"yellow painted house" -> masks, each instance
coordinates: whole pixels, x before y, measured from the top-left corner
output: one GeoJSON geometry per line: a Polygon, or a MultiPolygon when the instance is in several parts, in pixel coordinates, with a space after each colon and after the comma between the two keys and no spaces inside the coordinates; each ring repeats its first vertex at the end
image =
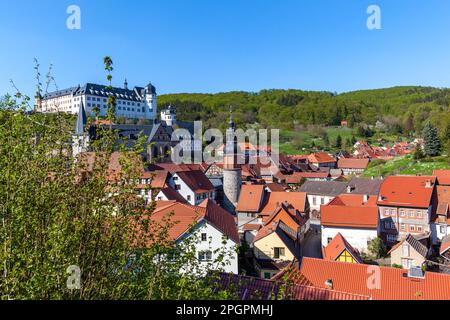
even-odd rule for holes
{"type": "Polygon", "coordinates": [[[259,231],[253,242],[253,249],[255,260],[255,268],[261,278],[269,279],[278,273],[296,259],[300,259],[300,246],[298,242],[296,232],[285,225],[282,221],[278,221],[278,222],[267,225],[259,231]]]}
{"type": "Polygon", "coordinates": [[[359,254],[345,239],[339,232],[329,243],[326,247],[324,247],[322,251],[323,253],[323,259],[326,260],[336,261],[350,263],[363,263],[362,259],[359,254]]]}

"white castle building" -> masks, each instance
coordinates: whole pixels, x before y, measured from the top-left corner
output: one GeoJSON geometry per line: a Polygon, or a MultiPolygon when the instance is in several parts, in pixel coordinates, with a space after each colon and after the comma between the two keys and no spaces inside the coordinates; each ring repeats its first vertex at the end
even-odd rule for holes
{"type": "Polygon", "coordinates": [[[116,116],[127,118],[156,120],[157,107],[156,96],[157,96],[155,87],[150,83],[144,87],[134,87],[134,89],[128,89],[128,84],[125,79],[124,88],[111,88],[107,86],[88,83],[82,86],[75,87],[46,94],[42,96],[39,93],[36,97],[36,111],[46,113],[67,112],[65,113],[77,114],[80,109],[81,105],[83,105],[88,116],[93,113],[93,108],[97,107],[100,111],[99,116],[105,116],[108,108],[107,103],[109,95],[116,97],[116,116]]]}

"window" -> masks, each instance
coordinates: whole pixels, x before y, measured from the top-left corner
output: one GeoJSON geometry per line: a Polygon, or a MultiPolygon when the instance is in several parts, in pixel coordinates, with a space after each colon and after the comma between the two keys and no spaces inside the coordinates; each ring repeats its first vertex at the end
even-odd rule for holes
{"type": "Polygon", "coordinates": [[[321,205],[324,205],[325,203],[325,198],[321,197],[321,205]]]}
{"type": "Polygon", "coordinates": [[[313,199],[313,205],[315,206],[317,204],[317,200],[316,197],[311,198],[313,199]]]}
{"type": "Polygon", "coordinates": [[[264,275],[264,279],[270,279],[271,277],[271,273],[269,272],[265,272],[264,275]]]}
{"type": "Polygon", "coordinates": [[[202,233],[201,236],[201,241],[207,241],[207,234],[206,233],[202,233]]]}
{"type": "Polygon", "coordinates": [[[279,259],[280,257],[284,257],[285,253],[285,248],[274,248],[274,257],[275,259],[279,259]]]}
{"type": "Polygon", "coordinates": [[[390,222],[386,221],[385,222],[385,229],[388,229],[389,230],[391,226],[390,222]]]}
{"type": "Polygon", "coordinates": [[[327,240],[327,243],[329,243],[333,240],[332,239],[330,236],[327,240]]]}
{"type": "Polygon", "coordinates": [[[440,226],[440,233],[443,234],[446,232],[446,226],[440,226]]]}
{"type": "Polygon", "coordinates": [[[391,209],[391,216],[395,216],[396,214],[396,210],[395,209],[391,209]]]}
{"type": "Polygon", "coordinates": [[[417,230],[418,232],[422,232],[423,229],[422,226],[417,226],[417,230]]]}
{"type": "Polygon", "coordinates": [[[400,216],[403,217],[405,216],[405,210],[401,209],[400,212],[400,216]]]}
{"type": "Polygon", "coordinates": [[[401,263],[403,268],[406,269],[410,269],[412,265],[412,260],[408,259],[401,259],[401,263]]]}
{"type": "Polygon", "coordinates": [[[389,209],[384,209],[384,216],[389,216],[389,209]]]}
{"type": "Polygon", "coordinates": [[[187,201],[191,201],[191,195],[187,195],[187,201]]]}
{"type": "Polygon", "coordinates": [[[415,231],[415,226],[414,225],[410,225],[410,231],[413,232],[415,231]]]}
{"type": "Polygon", "coordinates": [[[175,190],[181,190],[181,185],[175,185],[175,190]]]}
{"type": "Polygon", "coordinates": [[[198,253],[198,257],[199,261],[203,262],[206,261],[211,261],[212,259],[212,252],[210,251],[202,251],[198,253]]]}
{"type": "Polygon", "coordinates": [[[418,210],[417,212],[417,216],[418,218],[422,218],[422,211],[418,210]]]}
{"type": "Polygon", "coordinates": [[[406,257],[409,257],[410,253],[410,249],[408,244],[404,243],[406,244],[403,244],[402,249],[402,255],[406,257]]]}
{"type": "Polygon", "coordinates": [[[395,242],[397,238],[395,235],[389,234],[387,236],[387,241],[391,242],[395,242]]]}
{"type": "Polygon", "coordinates": [[[412,218],[414,218],[414,211],[412,210],[409,211],[409,216],[412,218]]]}
{"type": "Polygon", "coordinates": [[[405,224],[401,224],[401,230],[404,231],[406,230],[406,225],[405,224]]]}

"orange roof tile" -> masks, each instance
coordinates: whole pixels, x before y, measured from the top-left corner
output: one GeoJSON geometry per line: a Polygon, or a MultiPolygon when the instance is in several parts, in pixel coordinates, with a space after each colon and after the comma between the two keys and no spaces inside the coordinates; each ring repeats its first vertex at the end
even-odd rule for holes
{"type": "Polygon", "coordinates": [[[338,162],[338,168],[342,169],[346,168],[353,169],[366,169],[369,163],[369,159],[345,158],[340,158],[338,162]]]}
{"type": "Polygon", "coordinates": [[[434,170],[433,172],[433,176],[436,176],[439,184],[442,185],[450,185],[450,170],[434,170]]]}
{"type": "Polygon", "coordinates": [[[348,194],[343,194],[332,200],[329,204],[321,206],[321,222],[323,226],[347,227],[362,228],[371,228],[369,229],[377,228],[378,220],[378,209],[376,203],[376,196],[369,196],[368,201],[364,203],[364,195],[348,194]]]}
{"type": "MultiPolygon", "coordinates": [[[[368,296],[376,300],[450,300],[450,275],[436,273],[430,272],[426,272],[423,279],[407,277],[407,270],[387,267],[382,267],[360,264],[353,264],[309,258],[303,258],[302,264],[299,273],[310,281],[314,287],[323,288],[328,288],[325,284],[326,280],[331,280],[333,284],[333,290],[368,296]],[[379,286],[375,286],[376,281],[371,282],[371,279],[376,279],[375,272],[379,271],[379,286]],[[371,283],[373,287],[369,286],[371,283]]],[[[291,278],[296,274],[294,273],[291,278]]]]}
{"type": "Polygon", "coordinates": [[[243,185],[240,194],[239,199],[236,210],[239,212],[258,212],[260,211],[264,196],[264,185],[243,185]]]}
{"type": "Polygon", "coordinates": [[[380,189],[378,205],[385,206],[398,206],[420,208],[428,208],[430,205],[435,184],[437,178],[429,176],[388,176],[382,184],[380,189]],[[431,182],[431,187],[426,187],[427,182],[431,182]]]}
{"type": "Polygon", "coordinates": [[[207,199],[198,206],[194,206],[187,204],[174,201],[157,201],[156,207],[150,219],[157,222],[162,222],[166,219],[170,219],[171,224],[168,233],[169,237],[173,240],[177,240],[187,232],[200,221],[204,219],[236,243],[239,243],[239,237],[234,217],[225,210],[217,205],[214,201],[207,199]]]}
{"type": "Polygon", "coordinates": [[[201,170],[192,170],[188,171],[180,171],[175,173],[188,185],[190,189],[196,193],[213,192],[215,189],[211,182],[201,170]]]}
{"type": "Polygon", "coordinates": [[[283,203],[286,202],[295,209],[301,212],[305,212],[307,200],[306,193],[302,192],[272,192],[269,193],[261,211],[261,214],[266,215],[271,215],[275,210],[278,207],[283,203]]]}
{"type": "Polygon", "coordinates": [[[333,239],[323,250],[323,258],[326,260],[336,261],[345,249],[349,252],[358,263],[363,263],[363,262],[359,254],[346,240],[339,232],[333,239]]]}
{"type": "Polygon", "coordinates": [[[313,153],[310,155],[308,157],[309,162],[314,163],[329,163],[336,162],[336,160],[327,153],[325,152],[320,152],[318,153],[313,153]]]}

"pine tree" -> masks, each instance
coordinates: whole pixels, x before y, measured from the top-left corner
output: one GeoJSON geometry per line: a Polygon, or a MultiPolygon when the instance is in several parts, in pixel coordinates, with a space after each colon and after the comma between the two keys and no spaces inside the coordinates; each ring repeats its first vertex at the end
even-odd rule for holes
{"type": "Polygon", "coordinates": [[[424,151],[427,156],[436,156],[440,154],[441,150],[441,145],[437,130],[429,121],[425,126],[422,134],[424,141],[424,151]]]}
{"type": "Polygon", "coordinates": [[[337,148],[341,148],[342,146],[342,139],[341,135],[338,135],[335,142],[335,147],[337,148]]]}

